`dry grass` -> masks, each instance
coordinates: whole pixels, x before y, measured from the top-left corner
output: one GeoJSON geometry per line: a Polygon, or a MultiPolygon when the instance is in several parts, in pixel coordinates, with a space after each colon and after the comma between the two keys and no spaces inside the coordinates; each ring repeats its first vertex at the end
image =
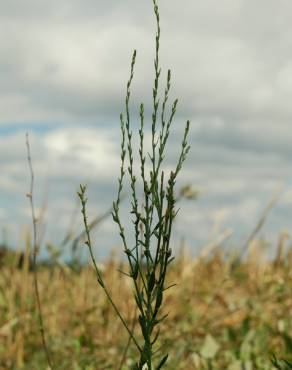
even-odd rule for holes
{"type": "MultiPolygon", "coordinates": [[[[216,251],[207,259],[191,261],[187,256],[182,254],[169,272],[168,284],[175,282],[179,285],[168,290],[164,307],[164,313],[169,312],[169,318],[162,324],[161,345],[171,354],[167,369],[226,369],[240,369],[239,364],[245,364],[245,369],[272,369],[270,358],[273,353],[291,360],[292,346],[292,273],[291,269],[292,253],[277,259],[276,263],[259,260],[257,247],[249,255],[247,262],[236,264],[216,251]]],[[[84,268],[78,273],[66,268],[39,268],[39,283],[46,334],[53,359],[58,369],[118,369],[121,356],[128,338],[127,334],[106,299],[102,290],[96,283],[96,278],[92,267],[84,268]]],[[[46,369],[46,363],[42,349],[38,326],[33,287],[33,276],[25,263],[21,270],[11,266],[2,266],[0,278],[0,369],[46,369]]],[[[120,263],[113,259],[104,266],[104,277],[121,312],[131,322],[135,310],[129,279],[119,273],[120,263]]],[[[130,347],[124,369],[129,369],[136,348],[130,347]]]]}

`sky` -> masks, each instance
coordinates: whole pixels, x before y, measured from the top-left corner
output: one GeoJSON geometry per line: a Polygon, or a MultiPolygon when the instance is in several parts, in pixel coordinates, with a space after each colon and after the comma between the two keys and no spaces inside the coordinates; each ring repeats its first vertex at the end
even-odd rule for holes
{"type": "MultiPolygon", "coordinates": [[[[139,121],[138,108],[142,101],[146,107],[146,136],[149,138],[155,33],[155,22],[151,0],[126,0],[122,2],[93,0],[22,0],[0,1],[0,227],[11,245],[23,248],[23,235],[31,226],[30,208],[26,194],[29,190],[29,175],[24,134],[29,133],[35,180],[35,202],[37,210],[46,209],[39,230],[44,245],[49,242],[59,245],[71,224],[76,232],[81,231],[82,225],[76,192],[80,183],[88,184],[89,212],[91,219],[109,209],[116,194],[120,144],[119,114],[123,110],[126,83],[133,49],[137,49],[137,60],[131,98],[132,121],[135,129],[139,121]]],[[[291,21],[292,3],[288,0],[256,0],[252,2],[244,0],[182,0],[178,1],[160,0],[161,36],[161,92],[163,92],[167,69],[172,71],[171,99],[178,97],[179,103],[167,154],[166,168],[175,165],[184,125],[188,118],[191,122],[190,139],[191,151],[177,184],[177,192],[183,185],[189,185],[200,192],[196,201],[180,200],[180,210],[174,229],[174,244],[179,245],[182,239],[194,254],[227,230],[230,235],[226,247],[231,248],[242,245],[252,231],[269,201],[277,193],[279,198],[260,234],[270,241],[270,247],[274,249],[279,233],[292,230],[292,153],[291,148],[292,126],[292,25],[291,21]]],[[[108,217],[94,234],[95,253],[103,259],[113,247],[121,249],[117,228],[108,217]]],[[[125,198],[123,214],[126,225],[129,220],[125,198]]]]}

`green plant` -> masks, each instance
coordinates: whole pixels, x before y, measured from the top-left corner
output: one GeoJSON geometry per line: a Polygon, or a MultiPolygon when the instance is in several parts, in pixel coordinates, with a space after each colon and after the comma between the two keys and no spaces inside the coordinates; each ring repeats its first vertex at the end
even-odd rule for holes
{"type": "Polygon", "coordinates": [[[271,361],[273,365],[276,369],[283,370],[292,370],[292,364],[285,360],[280,360],[275,357],[273,357],[271,361]]]}
{"type": "Polygon", "coordinates": [[[166,279],[168,268],[173,259],[170,241],[174,219],[177,214],[174,192],[176,180],[190,148],[187,142],[190,124],[188,120],[185,128],[180,152],[176,166],[167,177],[163,168],[166,146],[177,107],[177,98],[172,105],[167,119],[167,105],[171,84],[171,72],[168,70],[162,105],[159,100],[159,85],[161,72],[159,60],[160,32],[160,23],[159,12],[156,0],[153,0],[154,10],[157,28],[154,66],[153,105],[151,132],[151,149],[147,156],[145,152],[145,123],[144,104],[140,104],[140,126],[138,134],[139,142],[139,148],[137,158],[140,165],[140,175],[136,175],[134,165],[135,155],[133,149],[133,133],[131,125],[130,104],[131,88],[136,60],[136,49],[133,53],[129,78],[126,89],[125,114],[120,115],[121,136],[121,163],[117,199],[113,203],[113,220],[118,226],[129,268],[126,274],[133,282],[135,300],[138,313],[138,320],[143,341],[141,347],[134,333],[122,317],[111,297],[94,259],[86,213],[86,207],[85,186],[81,185],[79,195],[82,205],[82,210],[85,228],[87,232],[87,243],[94,266],[99,284],[104,290],[110,302],[135,344],[139,352],[139,359],[133,369],[138,370],[146,370],[161,369],[167,362],[168,354],[160,355],[155,359],[155,345],[159,336],[159,325],[168,315],[161,316],[161,310],[163,306],[164,293],[170,286],[166,288],[166,279]],[[131,192],[131,213],[132,217],[134,242],[129,243],[120,214],[120,204],[125,178],[128,173],[131,192]]]}

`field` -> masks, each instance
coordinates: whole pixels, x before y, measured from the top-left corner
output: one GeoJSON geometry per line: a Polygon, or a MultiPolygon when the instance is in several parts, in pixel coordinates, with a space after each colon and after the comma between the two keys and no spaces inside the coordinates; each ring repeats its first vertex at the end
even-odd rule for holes
{"type": "MultiPolygon", "coordinates": [[[[162,314],[170,314],[161,325],[161,334],[157,346],[170,354],[166,368],[171,370],[180,369],[274,369],[270,361],[274,353],[280,359],[292,360],[292,273],[291,269],[292,257],[291,251],[283,255],[279,249],[277,258],[271,262],[266,260],[260,245],[252,247],[243,263],[216,250],[207,257],[191,260],[183,250],[170,268],[167,284],[178,284],[167,291],[162,314]]],[[[55,368],[72,370],[83,369],[130,369],[137,352],[131,342],[125,355],[128,339],[128,335],[113,311],[97,281],[92,266],[82,268],[78,271],[66,266],[39,266],[39,287],[43,313],[45,332],[55,368]],[[124,356],[124,365],[120,365],[124,356]]],[[[32,275],[26,258],[21,268],[16,268],[12,262],[2,263],[0,278],[0,369],[20,369],[39,370],[48,368],[43,353],[38,324],[32,275]]],[[[102,268],[104,277],[120,310],[138,333],[139,328],[134,317],[137,313],[132,296],[131,280],[119,272],[126,268],[113,257],[102,268]]]]}
{"type": "MultiPolygon", "coordinates": [[[[227,253],[220,245],[209,246],[193,260],[184,247],[174,248],[172,244],[173,227],[178,212],[177,201],[182,197],[195,200],[197,195],[188,185],[178,195],[176,188],[177,180],[191,150],[190,139],[191,121],[187,120],[179,138],[178,131],[174,131],[178,152],[173,152],[172,144],[169,140],[179,99],[171,100],[172,73],[170,69],[161,74],[159,51],[160,45],[160,16],[157,1],[152,0],[156,29],[153,86],[151,93],[151,113],[149,118],[149,100],[138,106],[139,124],[132,124],[132,83],[135,73],[137,50],[133,50],[128,79],[125,92],[124,110],[120,115],[120,166],[117,175],[117,191],[110,210],[103,217],[111,216],[117,227],[124,259],[119,261],[114,254],[105,264],[99,264],[95,260],[91,231],[103,218],[91,220],[88,216],[86,185],[81,184],[78,193],[84,230],[75,244],[76,248],[83,248],[88,254],[88,263],[67,265],[61,262],[58,248],[47,246],[52,258],[47,264],[39,262],[43,221],[43,213],[34,198],[34,157],[31,153],[28,133],[26,139],[30,186],[26,194],[31,210],[32,234],[27,240],[25,252],[18,254],[0,247],[0,370],[159,370],[163,369],[176,370],[292,370],[292,245],[286,245],[288,234],[282,234],[272,252],[266,250],[267,242],[257,239],[258,233],[275,201],[271,202],[243,248],[235,248],[227,253]],[[124,197],[128,199],[129,215],[124,217],[121,208],[124,197]]],[[[199,103],[198,117],[205,111],[199,103]]],[[[106,159],[108,154],[105,149],[101,157],[106,159]]],[[[187,59],[187,55],[180,54],[180,58],[187,59]]],[[[249,146],[244,143],[244,154],[249,146]]],[[[237,138],[233,131],[230,138],[237,138]]],[[[209,155],[215,157],[217,150],[209,155]]],[[[59,222],[57,213],[54,222],[59,222]]]]}

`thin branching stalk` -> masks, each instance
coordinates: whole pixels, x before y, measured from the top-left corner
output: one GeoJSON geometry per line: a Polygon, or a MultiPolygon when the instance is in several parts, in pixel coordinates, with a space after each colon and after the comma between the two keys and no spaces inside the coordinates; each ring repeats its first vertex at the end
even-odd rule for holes
{"type": "Polygon", "coordinates": [[[92,260],[97,279],[98,284],[101,286],[114,310],[117,315],[138,349],[141,353],[141,349],[137,341],[128,325],[125,320],[122,316],[118,308],[114,302],[107,288],[103,279],[102,274],[97,265],[94,255],[91,240],[89,225],[87,219],[87,214],[86,207],[87,199],[85,195],[86,190],[86,186],[80,185],[80,190],[78,193],[81,203],[82,207],[81,211],[83,216],[83,220],[85,228],[87,239],[85,242],[89,250],[91,259],[92,260]]]}
{"type": "Polygon", "coordinates": [[[27,158],[29,167],[30,177],[30,190],[27,194],[30,204],[32,220],[33,232],[33,277],[35,294],[37,306],[38,314],[39,328],[41,336],[42,345],[46,358],[48,364],[50,369],[53,369],[52,362],[49,350],[47,345],[43,320],[42,308],[41,303],[38,284],[37,258],[39,252],[39,248],[37,236],[37,220],[35,212],[34,201],[33,194],[34,196],[34,173],[32,163],[30,145],[29,140],[29,136],[27,133],[26,136],[27,158]]]}
{"type": "Polygon", "coordinates": [[[152,92],[153,110],[151,117],[151,149],[150,153],[145,154],[144,146],[145,136],[145,120],[144,103],[140,104],[140,118],[138,159],[140,163],[140,172],[142,187],[142,201],[139,205],[137,178],[134,172],[133,133],[130,121],[130,89],[134,74],[134,68],[136,60],[136,50],[132,58],[130,75],[126,91],[125,111],[126,121],[122,113],[120,117],[122,138],[121,145],[121,170],[118,182],[118,192],[117,199],[113,205],[113,220],[117,223],[129,264],[129,276],[133,281],[135,301],[139,311],[138,320],[142,336],[144,341],[140,358],[133,369],[140,370],[146,366],[148,370],[160,369],[165,365],[168,355],[164,355],[155,365],[153,361],[155,352],[154,347],[159,335],[159,325],[167,315],[160,317],[165,287],[165,283],[168,267],[173,259],[170,244],[171,234],[174,220],[177,214],[175,207],[176,201],[174,194],[175,182],[190,149],[187,140],[190,125],[189,120],[186,125],[181,146],[181,150],[176,166],[167,179],[163,167],[166,146],[177,107],[178,102],[177,98],[171,106],[169,117],[167,119],[167,105],[171,84],[171,71],[167,72],[166,86],[161,108],[159,102],[159,84],[161,72],[159,57],[160,37],[161,33],[159,11],[156,0],[153,0],[154,11],[157,27],[155,41],[154,79],[152,92]],[[125,229],[121,221],[120,212],[120,198],[126,173],[127,166],[131,191],[131,212],[135,238],[134,245],[130,247],[125,234],[125,229]],[[151,172],[146,173],[149,167],[151,172]],[[140,279],[141,285],[136,282],[140,279]]]}
{"type": "MultiPolygon", "coordinates": [[[[173,259],[170,241],[174,220],[177,214],[174,190],[178,175],[190,149],[187,139],[189,134],[190,122],[186,123],[179,156],[175,168],[167,175],[164,170],[165,150],[177,108],[178,100],[174,100],[168,113],[168,101],[171,84],[171,71],[167,71],[165,91],[160,105],[159,88],[161,72],[159,58],[160,38],[161,34],[159,10],[156,1],[153,0],[153,4],[156,23],[154,74],[152,93],[153,110],[151,116],[151,149],[149,153],[145,153],[145,131],[150,129],[146,127],[144,104],[140,103],[140,126],[138,130],[138,141],[139,145],[138,154],[133,151],[133,143],[136,137],[133,132],[130,108],[131,89],[136,61],[137,51],[133,52],[130,69],[130,76],[126,86],[125,105],[125,112],[120,114],[121,141],[120,154],[121,163],[118,184],[117,197],[113,204],[112,217],[118,228],[127,260],[129,271],[123,273],[132,280],[133,290],[141,336],[144,343],[139,345],[134,334],[134,325],[130,329],[113,302],[95,262],[91,244],[89,228],[87,224],[86,208],[85,187],[81,185],[79,195],[82,205],[83,219],[87,236],[87,244],[95,270],[98,282],[104,290],[117,315],[121,320],[138,350],[140,356],[133,369],[138,370],[160,370],[166,363],[169,354],[164,355],[156,360],[158,350],[156,346],[160,331],[159,324],[168,316],[161,313],[163,305],[165,290],[174,285],[165,286],[168,268],[173,259]],[[133,227],[133,238],[127,237],[120,213],[121,200],[125,179],[128,175],[130,186],[130,211],[133,227]],[[135,173],[135,163],[136,159],[140,164],[139,175],[135,173]]],[[[124,363],[124,355],[121,363],[124,363]]],[[[129,349],[127,345],[125,352],[129,349]]]]}
{"type": "MultiPolygon", "coordinates": [[[[128,340],[123,352],[118,370],[122,370],[122,368],[126,360],[129,349],[131,344],[132,338],[133,337],[129,336],[128,340]]],[[[138,308],[139,307],[135,306],[135,309],[131,324],[131,332],[133,333],[135,329],[136,323],[137,318],[138,308]]]]}

